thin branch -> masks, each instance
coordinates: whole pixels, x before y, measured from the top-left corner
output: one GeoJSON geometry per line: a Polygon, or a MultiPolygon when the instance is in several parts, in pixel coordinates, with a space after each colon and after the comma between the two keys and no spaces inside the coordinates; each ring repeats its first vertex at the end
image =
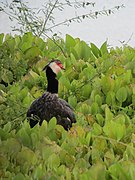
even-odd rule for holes
{"type": "MultiPolygon", "coordinates": [[[[97,18],[98,15],[107,15],[114,12],[115,9],[118,9],[118,7],[114,7],[116,8],[109,9],[98,11],[96,11],[82,15],[80,15],[75,17],[69,18],[71,19],[66,19],[66,20],[56,24],[44,30],[49,31],[52,29],[56,27],[64,24],[71,23],[72,21],[79,20],[81,21],[82,20],[86,17],[88,18],[89,17],[93,18],[97,18]]],[[[123,7],[123,6],[124,5],[120,6],[123,7]]]]}
{"type": "Polygon", "coordinates": [[[39,35],[40,37],[41,35],[45,29],[45,27],[52,13],[55,8],[58,1],[59,0],[56,0],[49,13],[43,24],[43,27],[39,35]]]}
{"type": "Polygon", "coordinates": [[[53,39],[46,34],[44,33],[45,36],[49,39],[60,49],[63,54],[66,59],[67,57],[67,56],[62,48],[54,39],[53,37],[53,39]]]}

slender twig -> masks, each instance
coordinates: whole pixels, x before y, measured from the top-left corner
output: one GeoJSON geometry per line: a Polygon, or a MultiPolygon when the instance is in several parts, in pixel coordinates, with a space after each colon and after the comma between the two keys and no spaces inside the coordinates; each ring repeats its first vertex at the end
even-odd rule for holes
{"type": "Polygon", "coordinates": [[[58,47],[59,47],[59,48],[63,54],[66,59],[67,57],[67,56],[61,46],[53,39],[46,34],[44,33],[45,36],[49,39],[58,47]]]}
{"type": "MultiPolygon", "coordinates": [[[[47,31],[49,31],[56,27],[67,23],[71,23],[73,21],[77,20],[81,20],[85,18],[85,17],[89,18],[87,17],[96,18],[97,18],[97,15],[106,15],[110,12],[113,13],[116,8],[117,7],[113,7],[115,8],[109,9],[98,11],[96,11],[85,14],[70,18],[71,19],[67,19],[50,27],[45,29],[47,31]]],[[[122,5],[121,7],[123,7],[122,5]]]]}
{"type": "Polygon", "coordinates": [[[58,1],[59,0],[56,0],[50,11],[47,16],[43,24],[43,27],[39,35],[40,37],[41,35],[42,34],[45,29],[46,31],[45,27],[52,13],[55,8],[58,1]]]}

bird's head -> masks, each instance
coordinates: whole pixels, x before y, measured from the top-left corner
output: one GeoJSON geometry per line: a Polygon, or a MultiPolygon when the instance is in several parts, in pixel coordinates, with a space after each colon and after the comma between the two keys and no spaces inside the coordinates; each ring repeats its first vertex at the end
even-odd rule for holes
{"type": "Polygon", "coordinates": [[[46,71],[49,66],[53,72],[57,75],[63,68],[64,71],[65,68],[63,66],[61,61],[56,59],[51,61],[42,69],[46,71]]]}

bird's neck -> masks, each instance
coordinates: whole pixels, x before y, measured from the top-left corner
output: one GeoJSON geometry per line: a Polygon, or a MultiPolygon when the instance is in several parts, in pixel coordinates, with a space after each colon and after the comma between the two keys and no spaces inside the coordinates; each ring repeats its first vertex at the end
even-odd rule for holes
{"type": "Polygon", "coordinates": [[[58,80],[56,79],[56,75],[49,66],[46,71],[47,80],[48,82],[47,91],[51,93],[58,94],[58,80]]]}

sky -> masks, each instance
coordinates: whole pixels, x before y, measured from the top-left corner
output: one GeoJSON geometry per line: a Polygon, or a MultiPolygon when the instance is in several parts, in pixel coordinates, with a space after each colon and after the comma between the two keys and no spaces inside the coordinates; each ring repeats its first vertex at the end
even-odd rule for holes
{"type": "MultiPolygon", "coordinates": [[[[96,4],[95,8],[90,7],[87,9],[82,8],[78,10],[73,9],[69,7],[64,9],[61,13],[61,11],[54,11],[54,15],[56,18],[56,22],[60,22],[64,20],[74,16],[76,11],[76,13],[80,14],[84,14],[90,11],[91,10],[95,11],[97,10],[101,10],[104,8],[108,8],[106,9],[119,5],[124,4],[125,8],[123,8],[113,14],[109,16],[101,16],[96,19],[85,19],[83,22],[79,23],[71,23],[70,26],[60,26],[54,29],[54,32],[60,32],[60,36],[65,39],[65,35],[68,34],[76,38],[77,37],[84,41],[88,43],[92,42],[93,43],[99,47],[107,40],[108,44],[113,47],[118,46],[122,46],[122,42],[128,42],[128,45],[135,47],[135,14],[135,0],[93,0],[96,4]]],[[[11,27],[12,24],[7,16],[1,12],[0,13],[0,33],[9,33],[13,34],[11,27]]],[[[27,0],[31,8],[32,7],[41,8],[45,1],[43,0],[27,0]]],[[[0,2],[5,2],[5,0],[0,0],[0,2]]],[[[8,0],[6,1],[10,1],[12,0],[8,0]]]]}

